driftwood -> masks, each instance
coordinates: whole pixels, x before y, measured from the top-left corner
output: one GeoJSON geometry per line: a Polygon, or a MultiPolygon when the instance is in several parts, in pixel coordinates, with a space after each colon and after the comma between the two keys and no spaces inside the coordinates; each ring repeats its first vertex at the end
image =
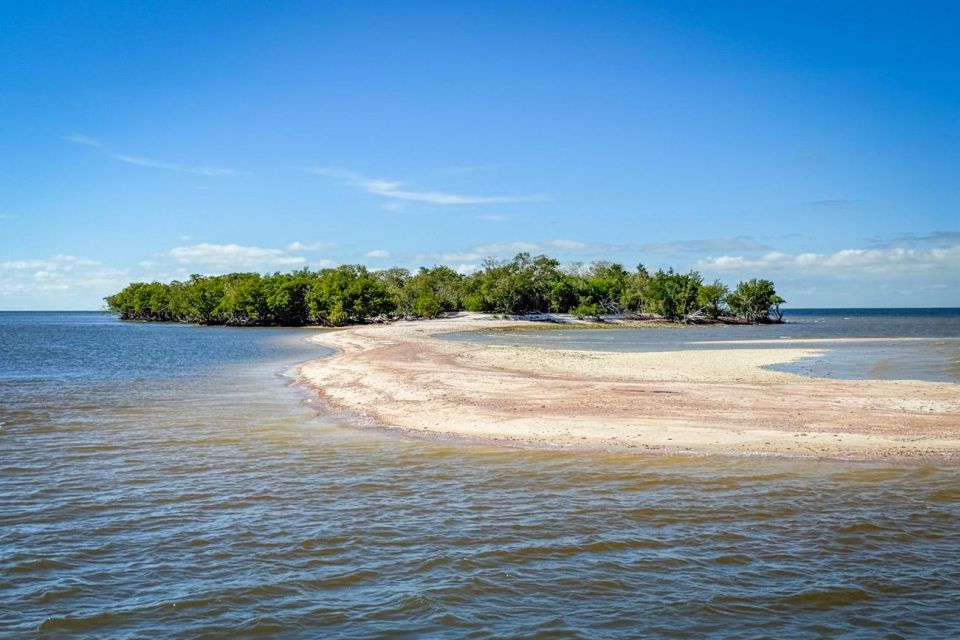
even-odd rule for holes
{"type": "Polygon", "coordinates": [[[687,314],[683,316],[682,321],[686,324],[695,324],[706,319],[703,314],[705,307],[701,307],[695,311],[687,314]]]}

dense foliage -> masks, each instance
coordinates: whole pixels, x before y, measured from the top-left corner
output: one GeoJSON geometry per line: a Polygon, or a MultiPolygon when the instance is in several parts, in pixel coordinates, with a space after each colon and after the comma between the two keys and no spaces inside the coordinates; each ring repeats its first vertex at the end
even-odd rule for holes
{"type": "Polygon", "coordinates": [[[465,276],[445,266],[422,268],[414,274],[401,267],[372,272],[362,265],[347,265],[315,271],[305,270],[267,275],[240,273],[217,276],[192,275],[188,281],[134,283],[106,299],[108,309],[129,320],[192,322],[204,324],[297,326],[315,324],[332,326],[396,318],[432,318],[446,312],[462,310],[510,314],[555,312],[595,318],[610,314],[652,315],[675,321],[690,321],[734,317],[750,322],[780,321],[782,298],[776,294],[772,281],[755,279],[739,283],[732,292],[718,281],[705,285],[699,272],[679,273],[670,270],[650,274],[641,264],[631,273],[618,263],[600,262],[563,267],[554,258],[519,253],[512,261],[487,261],[478,272],[465,276]]]}

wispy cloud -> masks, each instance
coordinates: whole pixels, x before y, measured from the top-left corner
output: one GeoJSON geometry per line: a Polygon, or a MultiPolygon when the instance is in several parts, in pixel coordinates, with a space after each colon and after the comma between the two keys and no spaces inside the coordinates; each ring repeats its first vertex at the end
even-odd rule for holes
{"type": "Polygon", "coordinates": [[[752,238],[741,236],[733,238],[715,238],[687,240],[659,243],[649,243],[640,246],[641,251],[652,253],[672,254],[722,252],[745,251],[762,251],[772,249],[769,245],[752,238]]]}
{"type": "Polygon", "coordinates": [[[164,162],[143,157],[111,152],[108,155],[112,158],[122,162],[139,166],[211,177],[223,177],[240,175],[241,172],[233,169],[211,166],[188,166],[175,163],[164,162]]]}
{"type": "Polygon", "coordinates": [[[935,243],[939,244],[944,243],[960,244],[960,231],[935,231],[925,235],[914,236],[914,240],[918,242],[928,243],[935,243]]]}
{"type": "Polygon", "coordinates": [[[70,134],[64,137],[69,141],[77,144],[95,147],[100,147],[102,146],[99,140],[80,134],[70,134]]]}
{"type": "Polygon", "coordinates": [[[99,140],[80,134],[70,134],[64,138],[72,143],[101,149],[109,158],[125,163],[143,167],[191,174],[209,177],[224,177],[245,175],[245,173],[238,170],[214,166],[196,166],[162,161],[112,150],[104,146],[99,140]]]}
{"type": "Polygon", "coordinates": [[[507,216],[499,214],[483,214],[476,217],[480,220],[495,222],[500,222],[505,221],[509,219],[507,216]]]}
{"type": "Polygon", "coordinates": [[[17,219],[20,217],[19,216],[11,214],[0,214],[0,220],[12,220],[17,219]]]}
{"type": "Polygon", "coordinates": [[[436,191],[415,190],[400,181],[370,178],[355,172],[336,168],[314,168],[309,170],[313,174],[342,181],[345,184],[355,187],[372,194],[387,198],[436,205],[457,205],[502,204],[543,201],[547,199],[544,195],[506,196],[482,196],[436,191]]]}
{"type": "Polygon", "coordinates": [[[371,258],[385,258],[390,256],[390,252],[386,250],[380,249],[375,249],[367,252],[363,254],[364,257],[371,258]]]}
{"type": "Polygon", "coordinates": [[[869,239],[869,248],[910,247],[918,246],[937,247],[945,247],[960,243],[960,231],[934,231],[927,234],[904,233],[885,238],[876,237],[869,239]]]}

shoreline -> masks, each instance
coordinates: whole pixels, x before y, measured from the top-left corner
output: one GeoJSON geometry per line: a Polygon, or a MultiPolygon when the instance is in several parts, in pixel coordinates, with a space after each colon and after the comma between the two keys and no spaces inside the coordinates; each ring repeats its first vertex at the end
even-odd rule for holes
{"type": "Polygon", "coordinates": [[[462,314],[449,318],[352,327],[314,335],[310,340],[335,349],[335,354],[302,364],[299,377],[334,409],[364,416],[374,425],[414,435],[534,449],[581,451],[585,450],[690,455],[777,456],[855,460],[906,459],[960,463],[960,389],[956,384],[912,381],[824,380],[764,369],[767,365],[788,362],[823,352],[815,348],[716,349],[657,352],[598,352],[487,345],[435,338],[440,333],[530,327],[530,320],[502,320],[479,314],[462,314]]]}

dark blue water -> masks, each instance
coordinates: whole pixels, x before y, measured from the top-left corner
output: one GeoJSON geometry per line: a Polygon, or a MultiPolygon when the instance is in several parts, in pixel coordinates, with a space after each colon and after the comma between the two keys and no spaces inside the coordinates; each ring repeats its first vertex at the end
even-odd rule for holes
{"type": "Polygon", "coordinates": [[[821,355],[778,366],[773,369],[815,377],[846,379],[908,379],[960,383],[960,309],[802,309],[786,311],[784,324],[751,326],[731,325],[656,327],[605,329],[524,329],[445,335],[447,339],[476,341],[493,344],[512,344],[559,349],[615,351],[667,351],[697,349],[788,348],[815,348],[825,350],[821,355]]]}
{"type": "Polygon", "coordinates": [[[960,625],[960,469],[874,463],[722,458],[655,457],[519,450],[406,439],[387,432],[344,424],[305,403],[308,395],[283,374],[295,362],[325,354],[303,340],[312,330],[199,328],[186,326],[126,324],[98,314],[0,314],[0,638],[950,638],[960,625]]]}

